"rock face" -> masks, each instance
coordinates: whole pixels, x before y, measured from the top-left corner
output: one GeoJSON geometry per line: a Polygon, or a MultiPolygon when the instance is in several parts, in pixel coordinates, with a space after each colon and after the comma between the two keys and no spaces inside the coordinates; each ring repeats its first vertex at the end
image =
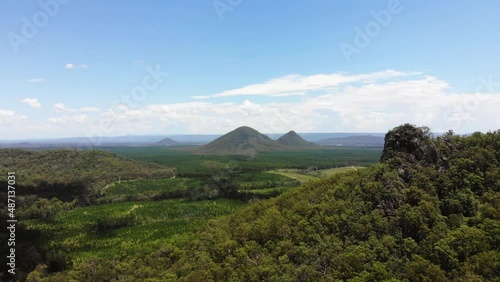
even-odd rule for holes
{"type": "Polygon", "coordinates": [[[199,148],[195,152],[199,154],[222,155],[254,155],[259,152],[267,151],[280,150],[285,149],[281,145],[267,136],[259,132],[252,128],[245,126],[236,129],[199,148]]]}
{"type": "Polygon", "coordinates": [[[305,140],[299,135],[294,131],[293,130],[277,139],[277,143],[281,144],[281,145],[290,147],[299,148],[310,148],[317,147],[317,145],[313,143],[309,142],[305,140]]]}

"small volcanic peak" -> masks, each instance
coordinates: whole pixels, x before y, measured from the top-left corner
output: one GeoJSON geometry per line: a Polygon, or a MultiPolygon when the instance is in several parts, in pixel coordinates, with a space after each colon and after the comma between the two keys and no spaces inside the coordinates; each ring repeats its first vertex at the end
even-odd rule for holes
{"type": "Polygon", "coordinates": [[[248,126],[242,126],[220,137],[195,151],[200,154],[227,155],[254,155],[259,152],[266,151],[281,150],[281,145],[267,136],[248,126]]]}
{"type": "Polygon", "coordinates": [[[279,138],[277,141],[279,144],[290,147],[302,148],[309,147],[316,147],[317,145],[313,143],[309,142],[305,140],[299,135],[294,131],[292,130],[279,138]]]}

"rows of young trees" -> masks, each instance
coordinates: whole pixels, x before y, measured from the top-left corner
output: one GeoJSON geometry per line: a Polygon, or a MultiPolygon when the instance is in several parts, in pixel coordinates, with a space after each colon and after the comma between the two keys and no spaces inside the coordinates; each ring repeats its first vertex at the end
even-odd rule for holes
{"type": "MultiPolygon", "coordinates": [[[[0,175],[5,175],[9,172],[16,172],[16,207],[15,214],[18,221],[16,232],[16,251],[19,259],[16,268],[17,272],[16,279],[23,281],[29,272],[39,264],[46,264],[48,271],[60,271],[66,268],[67,260],[59,251],[49,250],[46,243],[50,240],[50,234],[44,234],[28,229],[23,222],[30,219],[50,223],[56,214],[73,208],[79,205],[88,205],[97,203],[102,196],[101,188],[107,184],[122,179],[167,178],[175,176],[175,170],[161,165],[130,160],[108,152],[92,150],[87,151],[65,150],[31,151],[16,149],[0,149],[0,175]]],[[[130,224],[130,219],[121,219],[113,221],[101,222],[96,225],[97,230],[113,228],[117,226],[130,224]]],[[[7,185],[6,177],[0,183],[3,188],[0,192],[0,207],[2,211],[7,211],[7,185]]],[[[2,228],[0,236],[0,252],[5,255],[10,248],[6,242],[6,228],[2,228]]],[[[10,276],[6,275],[6,256],[0,258],[1,269],[0,280],[5,282],[10,276]]],[[[6,214],[2,212],[0,218],[2,222],[7,222],[6,214]]]]}
{"type": "Polygon", "coordinates": [[[28,281],[163,281],[173,280],[188,281],[336,281],[500,281],[500,131],[459,136],[451,132],[434,138],[427,128],[420,128],[407,124],[391,130],[386,136],[384,152],[380,163],[365,169],[335,176],[324,181],[311,183],[273,199],[254,203],[230,217],[213,221],[197,232],[174,239],[158,251],[110,260],[95,258],[84,261],[63,272],[49,274],[46,265],[40,265],[29,276],[28,281]]]}

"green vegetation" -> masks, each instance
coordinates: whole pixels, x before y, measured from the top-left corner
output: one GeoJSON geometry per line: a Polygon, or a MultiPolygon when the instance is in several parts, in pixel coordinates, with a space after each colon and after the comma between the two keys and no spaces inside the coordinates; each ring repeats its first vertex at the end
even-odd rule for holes
{"type": "Polygon", "coordinates": [[[268,188],[280,186],[291,186],[295,187],[299,184],[288,177],[267,172],[245,172],[235,176],[234,179],[239,185],[239,189],[253,189],[268,188]]]}
{"type": "Polygon", "coordinates": [[[300,171],[295,169],[290,169],[286,170],[282,169],[283,170],[278,170],[272,171],[270,172],[274,173],[291,178],[296,180],[303,184],[304,183],[311,181],[316,181],[321,179],[317,176],[314,176],[298,172],[300,171]]]}
{"type": "Polygon", "coordinates": [[[93,256],[110,259],[117,256],[132,255],[136,252],[151,252],[160,247],[165,240],[176,234],[181,234],[201,225],[209,219],[232,213],[242,207],[245,203],[238,201],[221,199],[217,200],[192,202],[181,199],[168,200],[151,202],[129,202],[108,204],[78,208],[68,211],[58,213],[52,222],[29,221],[25,223],[30,229],[39,231],[51,238],[48,248],[55,250],[64,250],[64,254],[74,262],[82,261],[93,256]]]}
{"type": "Polygon", "coordinates": [[[363,167],[357,167],[353,166],[351,167],[346,167],[336,168],[321,170],[317,171],[317,174],[321,176],[322,177],[329,177],[337,174],[342,173],[353,171],[357,171],[358,170],[363,169],[363,167]]]}
{"type": "Polygon", "coordinates": [[[194,189],[203,185],[203,181],[195,179],[183,178],[171,178],[167,179],[134,180],[115,182],[107,186],[102,190],[104,198],[112,202],[122,201],[143,200],[165,198],[171,198],[184,197],[188,195],[190,190],[194,189]]]}
{"type": "Polygon", "coordinates": [[[310,181],[315,181],[338,174],[352,171],[356,171],[364,167],[356,167],[352,166],[350,167],[345,167],[325,169],[317,169],[317,167],[310,167],[306,169],[282,169],[270,171],[270,172],[291,178],[296,180],[303,184],[310,181]]]}
{"type": "Polygon", "coordinates": [[[238,175],[233,179],[238,185],[238,191],[242,193],[251,197],[262,198],[267,198],[271,197],[276,196],[284,192],[300,186],[300,182],[286,176],[277,174],[270,172],[246,172],[238,175]]]}
{"type": "Polygon", "coordinates": [[[201,164],[207,161],[215,161],[226,164],[234,171],[264,171],[278,169],[306,169],[312,166],[322,169],[351,166],[367,166],[375,163],[380,159],[382,148],[364,147],[346,147],[324,148],[306,150],[284,151],[262,152],[254,156],[234,155],[197,155],[188,150],[176,150],[163,147],[109,147],[104,149],[113,153],[132,159],[164,165],[168,167],[176,167],[178,177],[203,177],[210,176],[210,171],[201,164]]]}
{"type": "Polygon", "coordinates": [[[282,194],[282,193],[298,187],[294,186],[277,186],[279,187],[267,188],[254,189],[238,190],[241,192],[245,192],[256,197],[257,198],[268,198],[282,194]]]}
{"type": "MultiPolygon", "coordinates": [[[[466,137],[457,136],[450,132],[434,139],[426,129],[404,124],[388,133],[381,162],[368,168],[337,174],[325,180],[313,181],[269,200],[255,202],[228,217],[213,220],[196,232],[187,232],[162,243],[157,250],[112,258],[89,258],[75,264],[68,270],[50,274],[45,266],[41,265],[29,276],[37,281],[110,281],[117,280],[140,281],[153,280],[208,281],[495,281],[500,281],[500,131],[485,134],[475,133],[466,137]]],[[[120,213],[128,211],[132,206],[127,206],[120,213]]]]}
{"type": "MultiPolygon", "coordinates": [[[[18,279],[23,280],[30,271],[40,264],[46,265],[49,273],[62,271],[68,267],[68,262],[86,260],[96,252],[113,253],[112,244],[120,244],[127,237],[119,237],[123,230],[142,228],[146,231],[159,227],[160,223],[149,225],[134,214],[106,214],[93,220],[77,238],[88,239],[84,233],[97,235],[110,241],[99,241],[103,246],[100,250],[97,245],[79,250],[67,249],[65,245],[56,246],[57,242],[76,240],[70,231],[54,234],[50,227],[63,215],[100,204],[113,210],[114,203],[145,202],[172,199],[197,201],[209,199],[219,201],[228,198],[249,201],[274,197],[299,186],[300,182],[286,176],[265,172],[270,169],[287,168],[306,169],[312,165],[324,168],[353,164],[367,165],[379,159],[381,149],[350,148],[283,151],[263,152],[253,156],[243,155],[194,155],[191,148],[178,147],[175,151],[162,147],[138,147],[106,148],[110,153],[99,151],[50,150],[29,151],[10,149],[0,150],[0,171],[13,170],[17,172],[18,180],[17,187],[18,217],[20,221],[17,231],[19,238],[23,238],[17,249],[20,255],[31,258],[22,261],[18,266],[18,279]]],[[[206,223],[206,219],[200,219],[200,225],[188,225],[181,228],[183,232],[206,223]]],[[[7,193],[0,192],[3,207],[7,193]]],[[[3,243],[2,251],[8,246],[3,243]]],[[[190,202],[181,202],[185,205],[190,202]]],[[[3,214],[1,219],[6,220],[3,214]]]]}
{"type": "MultiPolygon", "coordinates": [[[[35,181],[35,172],[22,173],[30,176],[20,183],[20,190],[25,192],[19,196],[19,255],[28,258],[19,264],[20,281],[32,270],[28,281],[336,281],[500,281],[500,131],[485,134],[475,133],[469,136],[458,136],[450,132],[438,137],[431,136],[428,129],[405,124],[390,131],[386,136],[382,156],[377,148],[345,148],[263,152],[256,155],[207,156],[161,148],[112,148],[113,152],[137,159],[133,161],[107,153],[91,152],[98,160],[84,162],[78,153],[73,159],[91,169],[107,163],[114,164],[101,175],[106,181],[73,182],[86,173],[68,171],[51,178],[51,190],[35,181]],[[127,168],[141,176],[127,180],[125,171],[116,168],[127,168]],[[96,192],[92,201],[82,201],[92,191],[96,192]],[[59,185],[61,174],[69,177],[63,185],[59,185]],[[361,168],[379,159],[380,163],[361,168]],[[139,161],[157,162],[146,165],[139,161]],[[117,181],[116,173],[123,177],[117,181]]],[[[10,151],[2,151],[9,166],[19,154],[21,160],[36,159],[51,160],[51,152],[10,151]]],[[[43,165],[34,167],[42,172],[50,170],[43,165]]],[[[68,159],[68,166],[78,170],[68,159]]],[[[0,193],[4,203],[5,193],[0,193]]]]}
{"type": "MultiPolygon", "coordinates": [[[[44,263],[48,265],[50,271],[60,271],[66,267],[66,259],[63,248],[56,251],[47,247],[52,239],[51,234],[44,229],[31,228],[25,224],[31,221],[47,225],[52,225],[55,217],[60,214],[79,206],[98,204],[106,200],[102,196],[102,189],[106,184],[116,181],[131,179],[143,179],[170,178],[175,176],[175,170],[161,165],[131,160],[108,152],[91,150],[87,151],[64,150],[28,151],[13,149],[0,149],[0,174],[5,175],[9,172],[16,172],[15,192],[16,209],[13,211],[18,221],[16,229],[16,255],[26,259],[19,260],[16,266],[18,279],[22,281],[26,276],[37,264],[44,263]]],[[[0,209],[7,211],[7,188],[0,192],[0,209]]],[[[1,238],[0,253],[7,253],[11,246],[7,245],[2,234],[1,238]]],[[[115,227],[129,225],[133,220],[125,218],[117,220],[115,227]]],[[[98,228],[107,228],[114,225],[102,221],[98,228]]],[[[7,223],[7,213],[0,213],[0,220],[7,223]]],[[[0,261],[3,270],[6,265],[5,255],[0,261]]],[[[0,187],[7,187],[6,177],[0,183],[0,187]]]]}
{"type": "Polygon", "coordinates": [[[61,185],[81,183],[84,186],[101,187],[108,183],[120,180],[147,178],[163,178],[175,176],[175,170],[160,165],[135,161],[107,152],[94,150],[84,151],[68,150],[28,151],[16,149],[0,149],[0,173],[3,175],[10,171],[16,171],[19,184],[26,186],[38,186],[50,184],[63,184],[61,185]]]}

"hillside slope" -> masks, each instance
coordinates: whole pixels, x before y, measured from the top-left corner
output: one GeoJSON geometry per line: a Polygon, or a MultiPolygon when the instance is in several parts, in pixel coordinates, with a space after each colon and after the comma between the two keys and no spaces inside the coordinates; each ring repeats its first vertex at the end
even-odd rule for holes
{"type": "Polygon", "coordinates": [[[5,175],[10,171],[15,171],[19,183],[28,186],[33,185],[37,185],[41,182],[50,183],[68,183],[83,182],[92,186],[99,186],[114,181],[130,179],[154,177],[172,177],[176,170],[159,165],[135,161],[105,151],[91,150],[87,151],[65,150],[29,151],[18,149],[0,149],[0,173],[5,175]]]}
{"type": "Polygon", "coordinates": [[[249,127],[244,126],[236,129],[197,149],[195,152],[200,154],[221,155],[254,155],[259,152],[266,151],[280,150],[284,149],[281,145],[267,136],[249,127]]]}

